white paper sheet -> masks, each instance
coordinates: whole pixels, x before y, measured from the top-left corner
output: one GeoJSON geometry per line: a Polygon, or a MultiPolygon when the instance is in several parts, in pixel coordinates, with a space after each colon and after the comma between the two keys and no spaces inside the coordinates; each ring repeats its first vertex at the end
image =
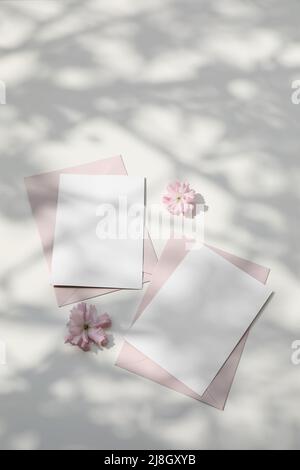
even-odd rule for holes
{"type": "Polygon", "coordinates": [[[77,286],[136,289],[142,288],[143,272],[144,220],[145,188],[145,179],[140,177],[118,176],[110,176],[63,174],[60,179],[58,203],[52,265],[52,284],[60,286],[77,286]]]}
{"type": "Polygon", "coordinates": [[[190,252],[127,334],[126,339],[135,347],[197,393],[202,395],[271,294],[271,290],[205,246],[199,250],[190,252]]]}

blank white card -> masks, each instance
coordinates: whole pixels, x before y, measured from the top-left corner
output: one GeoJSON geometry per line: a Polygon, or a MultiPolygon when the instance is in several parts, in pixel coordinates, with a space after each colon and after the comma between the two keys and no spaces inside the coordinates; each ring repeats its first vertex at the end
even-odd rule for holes
{"type": "Polygon", "coordinates": [[[60,180],[52,263],[52,284],[59,286],[73,286],[138,289],[142,288],[143,276],[143,271],[145,195],[145,179],[140,177],[61,174],[60,180]]]}
{"type": "Polygon", "coordinates": [[[180,265],[161,289],[152,302],[127,333],[126,338],[134,347],[154,361],[198,394],[202,395],[267,300],[271,293],[268,288],[208,248],[203,248],[189,252],[180,265]]]}

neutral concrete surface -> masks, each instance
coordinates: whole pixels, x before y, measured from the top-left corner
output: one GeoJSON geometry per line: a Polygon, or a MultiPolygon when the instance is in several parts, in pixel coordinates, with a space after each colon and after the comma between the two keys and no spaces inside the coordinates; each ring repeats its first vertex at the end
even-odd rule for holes
{"type": "Polygon", "coordinates": [[[291,363],[292,342],[300,338],[299,246],[300,232],[299,214],[300,192],[299,151],[300,107],[291,103],[292,81],[300,78],[300,1],[260,0],[99,0],[53,1],[1,0],[0,5],[0,78],[7,86],[7,105],[0,105],[0,175],[1,291],[0,339],[6,344],[7,364],[0,367],[0,449],[90,449],[156,449],[298,448],[300,439],[300,368],[291,363]],[[118,303],[124,306],[124,313],[114,318],[114,347],[97,355],[81,353],[62,343],[68,308],[58,309],[48,281],[48,273],[23,186],[23,176],[122,153],[131,174],[148,176],[148,202],[157,203],[166,184],[176,177],[189,180],[204,197],[208,206],[205,216],[206,239],[211,243],[272,268],[270,283],[276,294],[251,334],[225,412],[220,412],[118,369],[113,364],[122,333],[130,321],[138,298],[124,293],[98,302],[112,312],[118,303]]]}

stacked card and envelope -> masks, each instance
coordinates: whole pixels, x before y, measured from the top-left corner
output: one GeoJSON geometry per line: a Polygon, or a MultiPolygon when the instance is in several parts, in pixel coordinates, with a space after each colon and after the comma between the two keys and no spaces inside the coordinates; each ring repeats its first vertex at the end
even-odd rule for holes
{"type": "Polygon", "coordinates": [[[152,272],[157,262],[157,258],[150,237],[144,229],[145,215],[145,178],[128,176],[122,158],[119,156],[74,167],[24,178],[32,211],[37,223],[44,251],[51,274],[51,283],[54,287],[57,298],[58,305],[62,306],[113,292],[120,289],[141,289],[143,284],[151,279],[152,272]]]}
{"type": "Polygon", "coordinates": [[[268,269],[207,245],[197,250],[190,250],[185,240],[170,240],[155,269],[151,283],[140,306],[133,324],[126,336],[126,340],[120,352],[116,365],[220,409],[224,408],[250,328],[272,293],[265,285],[269,273],[268,269]]]}

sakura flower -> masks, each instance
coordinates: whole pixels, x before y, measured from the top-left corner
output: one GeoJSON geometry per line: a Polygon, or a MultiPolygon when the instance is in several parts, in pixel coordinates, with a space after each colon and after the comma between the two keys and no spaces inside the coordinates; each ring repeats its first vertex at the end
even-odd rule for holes
{"type": "Polygon", "coordinates": [[[108,342],[108,338],[104,330],[111,326],[111,320],[107,313],[103,314],[99,316],[96,308],[93,304],[88,307],[86,303],[80,303],[71,310],[70,318],[67,325],[68,329],[68,333],[65,339],[65,343],[69,343],[80,348],[84,351],[89,351],[93,343],[99,346],[106,346],[108,342]]]}
{"type": "Polygon", "coordinates": [[[176,215],[192,216],[195,205],[196,192],[190,188],[190,183],[184,183],[177,181],[169,185],[168,185],[166,194],[163,197],[163,202],[171,214],[176,215]]]}

